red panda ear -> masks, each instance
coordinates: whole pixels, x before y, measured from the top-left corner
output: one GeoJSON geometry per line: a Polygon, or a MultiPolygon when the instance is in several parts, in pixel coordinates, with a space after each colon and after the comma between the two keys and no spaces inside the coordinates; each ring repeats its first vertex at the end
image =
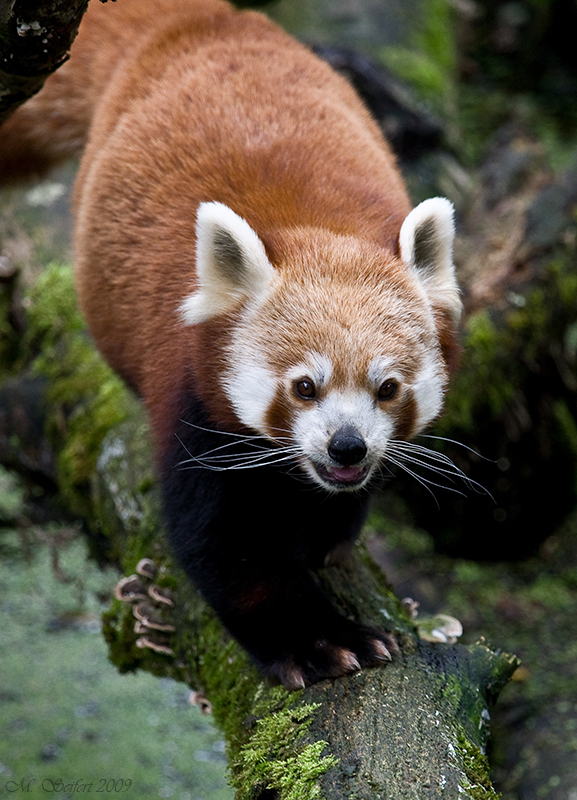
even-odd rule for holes
{"type": "Polygon", "coordinates": [[[400,253],[403,260],[416,275],[423,286],[432,305],[447,311],[456,325],[461,315],[461,304],[453,262],[454,212],[452,204],[446,198],[432,198],[423,202],[410,212],[404,221],[399,236],[400,253]]]}
{"type": "Polygon", "coordinates": [[[217,202],[201,203],[197,213],[196,236],[197,240],[196,255],[197,289],[180,305],[185,324],[195,324],[207,320],[236,308],[247,298],[254,298],[263,294],[274,276],[275,271],[266,254],[263,243],[247,222],[225,205],[217,202]]]}

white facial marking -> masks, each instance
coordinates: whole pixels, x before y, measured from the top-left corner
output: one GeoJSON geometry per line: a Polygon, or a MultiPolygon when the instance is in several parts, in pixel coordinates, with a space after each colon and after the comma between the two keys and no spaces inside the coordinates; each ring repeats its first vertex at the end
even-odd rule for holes
{"type": "Polygon", "coordinates": [[[430,355],[425,361],[412,386],[417,408],[416,428],[420,430],[437,417],[442,408],[444,392],[444,375],[437,355],[430,355]]]}
{"type": "Polygon", "coordinates": [[[305,362],[301,363],[288,371],[287,378],[292,381],[305,376],[312,379],[317,387],[323,386],[327,384],[331,377],[333,372],[333,366],[329,358],[321,353],[311,352],[305,362]]]}
{"type": "Polygon", "coordinates": [[[367,454],[357,468],[363,470],[363,478],[360,483],[354,483],[349,489],[355,490],[368,481],[375,469],[381,462],[387,443],[393,433],[394,423],[389,416],[378,407],[372,392],[351,389],[347,391],[332,390],[321,402],[314,403],[297,415],[294,426],[294,436],[306,457],[303,462],[303,466],[316,483],[330,490],[349,488],[344,484],[337,487],[321,476],[314,465],[330,472],[336,467],[328,453],[328,445],[333,435],[346,424],[352,426],[362,438],[367,448],[367,454]]]}
{"type": "Polygon", "coordinates": [[[243,424],[264,434],[266,414],[275,397],[277,389],[277,380],[275,375],[267,366],[262,359],[258,362],[246,357],[238,359],[226,378],[224,382],[225,391],[238,417],[243,424]]]}
{"type": "Polygon", "coordinates": [[[405,380],[399,370],[395,368],[395,364],[394,359],[384,356],[379,356],[370,363],[368,371],[368,378],[376,390],[387,380],[394,380],[401,386],[405,380]]]}

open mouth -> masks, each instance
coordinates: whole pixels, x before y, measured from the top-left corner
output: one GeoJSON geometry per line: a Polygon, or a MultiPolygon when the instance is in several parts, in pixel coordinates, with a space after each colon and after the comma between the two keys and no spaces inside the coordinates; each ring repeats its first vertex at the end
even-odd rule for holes
{"type": "Polygon", "coordinates": [[[364,482],[368,474],[369,470],[368,466],[361,467],[357,466],[343,466],[327,467],[315,464],[314,467],[319,476],[324,482],[336,487],[347,488],[358,486],[364,482]]]}

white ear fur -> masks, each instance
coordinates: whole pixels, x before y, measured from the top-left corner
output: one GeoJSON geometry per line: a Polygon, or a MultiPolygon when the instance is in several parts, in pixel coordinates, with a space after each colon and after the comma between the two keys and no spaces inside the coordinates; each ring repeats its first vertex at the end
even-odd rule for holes
{"type": "Polygon", "coordinates": [[[236,308],[244,299],[256,297],[263,294],[273,278],[275,271],[266,254],[263,243],[247,222],[225,205],[217,202],[207,202],[200,205],[197,214],[196,234],[197,240],[196,252],[197,290],[185,299],[180,308],[185,323],[190,325],[205,321],[236,308]]]}
{"type": "Polygon", "coordinates": [[[409,213],[402,225],[399,237],[401,257],[417,276],[424,288],[431,302],[448,310],[456,324],[459,320],[462,308],[453,264],[454,214],[453,206],[447,199],[438,197],[425,200],[409,213]]]}

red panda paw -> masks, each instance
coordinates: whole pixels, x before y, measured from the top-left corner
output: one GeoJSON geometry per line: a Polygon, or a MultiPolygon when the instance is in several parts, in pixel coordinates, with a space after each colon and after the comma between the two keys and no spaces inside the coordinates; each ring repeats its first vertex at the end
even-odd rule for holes
{"type": "Polygon", "coordinates": [[[342,644],[333,644],[325,638],[318,639],[309,647],[302,647],[295,653],[265,666],[264,673],[276,683],[280,683],[289,691],[299,690],[324,679],[336,678],[359,671],[363,668],[382,665],[392,660],[394,654],[398,653],[399,648],[392,635],[370,628],[358,626],[354,631],[347,631],[342,644]]]}

